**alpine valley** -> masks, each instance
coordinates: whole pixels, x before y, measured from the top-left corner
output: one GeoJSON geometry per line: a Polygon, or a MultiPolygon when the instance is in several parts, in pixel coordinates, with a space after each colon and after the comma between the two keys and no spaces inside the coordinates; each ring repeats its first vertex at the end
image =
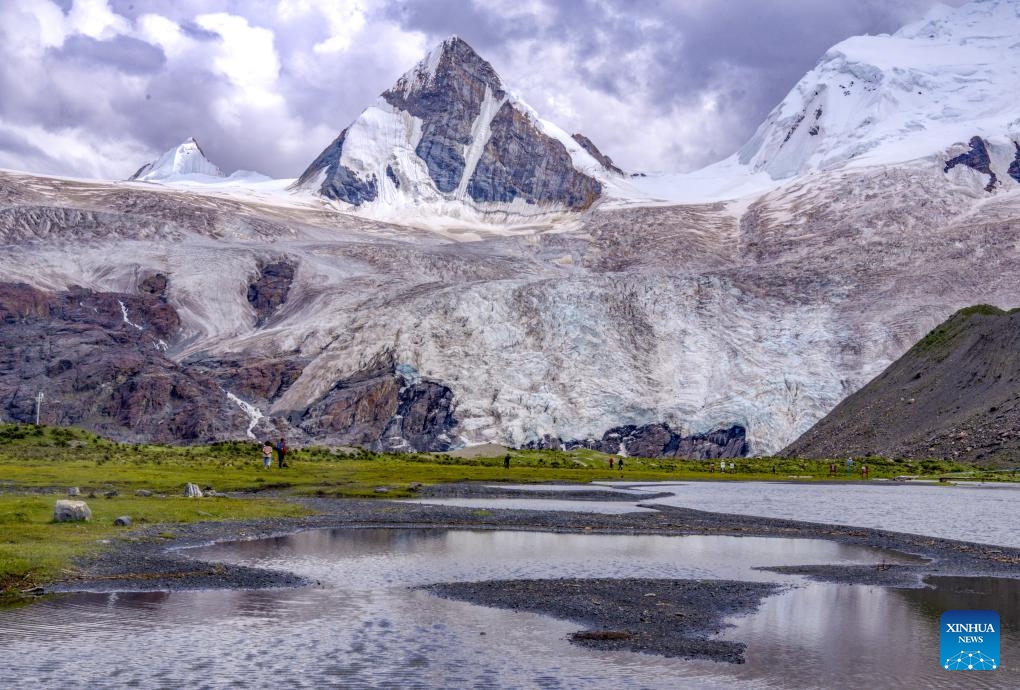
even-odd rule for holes
{"type": "MultiPolygon", "coordinates": [[[[44,393],[43,422],[87,427],[121,440],[185,443],[286,434],[291,443],[350,444],[380,449],[438,451],[476,443],[539,447],[584,446],[639,456],[725,457],[774,453],[786,447],[958,309],[977,304],[1020,306],[1020,0],[987,0],[937,11],[892,35],[854,37],[832,47],[775,108],[740,152],[708,168],[688,174],[641,175],[623,171],[584,134],[570,134],[539,117],[463,39],[446,39],[363,111],[296,179],[274,180],[244,170],[227,176],[189,139],[124,181],[64,179],[0,170],[0,416],[34,421],[37,393],[44,393]]],[[[826,447],[822,426],[811,442],[826,447]]]]}

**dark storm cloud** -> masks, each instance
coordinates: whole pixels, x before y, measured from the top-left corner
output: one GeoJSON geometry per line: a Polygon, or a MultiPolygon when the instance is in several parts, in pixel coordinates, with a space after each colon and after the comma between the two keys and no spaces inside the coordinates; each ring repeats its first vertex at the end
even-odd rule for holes
{"type": "Polygon", "coordinates": [[[158,72],[166,62],[165,55],[161,49],[138,39],[124,36],[117,36],[107,40],[97,40],[88,36],[76,35],[68,38],[61,47],[50,51],[46,58],[57,63],[74,62],[111,67],[126,74],[140,75],[158,72]]]}
{"type": "Polygon", "coordinates": [[[145,161],[124,158],[152,157],[192,135],[224,170],[254,169],[276,176],[296,176],[323,147],[431,46],[453,33],[463,37],[497,68],[507,86],[564,128],[583,131],[616,160],[628,168],[692,168],[732,153],[830,46],[851,35],[894,31],[905,22],[919,18],[936,1],[754,0],[542,0],[497,4],[481,0],[166,0],[50,3],[46,0],[0,1],[0,164],[34,166],[47,173],[128,175],[145,161]],[[80,147],[95,144],[95,155],[61,153],[60,136],[80,147]]]}

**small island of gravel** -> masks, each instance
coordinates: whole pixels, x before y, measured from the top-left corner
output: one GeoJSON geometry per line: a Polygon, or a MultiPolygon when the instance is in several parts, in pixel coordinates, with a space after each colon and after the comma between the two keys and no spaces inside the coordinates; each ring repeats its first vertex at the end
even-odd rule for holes
{"type": "Polygon", "coordinates": [[[744,643],[709,638],[726,627],[723,621],[727,616],[754,612],[765,597],[781,589],[781,584],[756,582],[617,578],[594,579],[512,580],[440,583],[418,588],[444,597],[497,608],[538,613],[577,622],[587,628],[570,635],[571,642],[592,648],[652,653],[670,657],[701,658],[733,663],[743,663],[744,643]]]}

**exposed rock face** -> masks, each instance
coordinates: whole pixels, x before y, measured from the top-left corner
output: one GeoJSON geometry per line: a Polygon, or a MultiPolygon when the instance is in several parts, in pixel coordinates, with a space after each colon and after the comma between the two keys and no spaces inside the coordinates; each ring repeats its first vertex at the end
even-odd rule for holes
{"type": "Polygon", "coordinates": [[[784,455],[820,458],[877,455],[898,458],[946,458],[995,466],[1015,466],[1020,464],[1020,311],[1004,312],[992,307],[976,307],[962,310],[925,337],[866,386],[841,402],[835,409],[784,450],[784,455]]]}
{"type": "Polygon", "coordinates": [[[456,189],[465,173],[466,163],[464,153],[472,140],[472,127],[479,115],[487,95],[498,101],[506,97],[499,77],[489,63],[484,60],[464,41],[456,37],[443,43],[435,66],[424,61],[380,96],[393,107],[407,112],[422,121],[422,135],[414,151],[425,163],[431,178],[440,192],[449,193],[456,189]]]}
{"type": "Polygon", "coordinates": [[[227,357],[200,356],[187,359],[183,363],[189,371],[204,375],[214,380],[226,391],[234,394],[247,402],[273,402],[300,376],[306,361],[298,357],[269,357],[254,355],[249,356],[239,355],[227,357]]]}
{"type": "Polygon", "coordinates": [[[317,438],[328,438],[333,442],[370,447],[375,450],[410,451],[444,451],[452,448],[457,421],[454,414],[454,396],[450,389],[438,383],[422,380],[395,367],[387,357],[349,378],[339,382],[318,402],[300,415],[299,428],[317,438]]]}
{"type": "Polygon", "coordinates": [[[420,381],[406,386],[399,391],[397,411],[387,425],[377,446],[383,450],[401,450],[424,449],[431,451],[446,451],[452,447],[454,439],[452,433],[457,424],[454,414],[454,395],[450,389],[440,384],[426,381],[420,381]]]}
{"type": "Polygon", "coordinates": [[[257,315],[257,326],[264,325],[279,307],[286,301],[295,273],[295,267],[293,263],[283,260],[260,265],[258,277],[249,284],[247,295],[248,302],[253,306],[257,315]]]}
{"type": "Polygon", "coordinates": [[[610,157],[606,155],[587,137],[580,133],[573,133],[572,138],[580,144],[589,154],[603,165],[608,170],[620,175],[625,175],[624,171],[618,167],[610,157]]]}
{"type": "Polygon", "coordinates": [[[87,503],[83,501],[63,500],[58,500],[55,505],[54,512],[54,521],[59,522],[68,522],[87,521],[91,520],[92,513],[87,503]]]}
{"type": "Polygon", "coordinates": [[[379,440],[390,419],[397,410],[400,384],[393,371],[391,362],[382,362],[338,383],[320,400],[298,417],[298,423],[303,430],[313,436],[324,436],[341,439],[346,443],[362,446],[371,446],[379,440]]]}
{"type": "Polygon", "coordinates": [[[985,142],[981,137],[973,136],[969,143],[970,150],[947,161],[943,171],[947,173],[958,165],[963,165],[990,176],[989,181],[985,188],[985,192],[991,192],[999,182],[995,173],[991,168],[991,162],[985,142]]]}
{"type": "Polygon", "coordinates": [[[46,293],[25,284],[0,284],[0,405],[5,417],[25,422],[34,421],[36,392],[46,393],[42,418],[45,423],[83,426],[124,441],[193,442],[233,436],[242,418],[211,379],[185,370],[163,354],[181,326],[177,312],[158,296],[92,292],[81,287],[58,293],[46,293]]]}
{"type": "MultiPolygon", "coordinates": [[[[324,196],[358,206],[380,199],[384,201],[407,195],[418,201],[470,201],[473,208],[520,199],[528,204],[574,209],[586,209],[601,194],[601,184],[586,171],[578,170],[567,145],[580,152],[576,141],[539,123],[531,112],[504,89],[496,70],[460,38],[446,40],[388,90],[315,159],[295,185],[314,190],[324,196]]],[[[599,166],[584,155],[587,168],[599,166]]],[[[608,160],[598,152],[597,161],[608,160]]]]}
{"type": "Polygon", "coordinates": [[[166,275],[161,273],[156,273],[145,278],[139,284],[139,291],[145,294],[152,295],[158,297],[165,297],[166,291],[168,287],[168,279],[166,275]]]}
{"type": "Polygon", "coordinates": [[[378,194],[376,177],[372,175],[362,177],[357,173],[341,163],[344,145],[349,130],[345,129],[313,162],[297,181],[297,186],[308,186],[316,182],[322,175],[322,180],[318,188],[319,193],[328,198],[342,201],[356,206],[376,200],[378,194]]]}
{"type": "Polygon", "coordinates": [[[568,449],[583,447],[611,454],[621,453],[633,457],[659,458],[668,457],[691,459],[702,459],[744,457],[749,451],[745,429],[738,425],[701,434],[685,436],[676,433],[665,424],[627,425],[613,428],[605,432],[601,439],[561,441],[547,437],[526,447],[535,448],[568,449]]]}
{"type": "Polygon", "coordinates": [[[483,202],[511,202],[519,197],[530,203],[547,203],[562,202],[572,210],[587,209],[601,194],[601,185],[598,181],[573,169],[570,156],[563,144],[542,134],[529,116],[508,102],[502,106],[490,124],[491,134],[468,185],[467,191],[473,200],[483,202]]]}
{"type": "Polygon", "coordinates": [[[1010,177],[1020,183],[1020,143],[1014,141],[1014,145],[1016,149],[1014,160],[1010,164],[1007,172],[1010,177]]]}

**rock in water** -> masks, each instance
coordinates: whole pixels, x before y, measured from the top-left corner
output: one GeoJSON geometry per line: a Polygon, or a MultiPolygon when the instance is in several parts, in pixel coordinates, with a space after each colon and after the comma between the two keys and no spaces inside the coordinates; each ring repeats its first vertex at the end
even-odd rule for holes
{"type": "Polygon", "coordinates": [[[151,491],[144,489],[139,489],[135,491],[135,495],[141,497],[150,497],[154,494],[151,491]]]}
{"type": "Polygon", "coordinates": [[[79,496],[81,492],[79,488],[77,487],[70,487],[67,491],[67,495],[70,496],[79,496]]]}
{"type": "Polygon", "coordinates": [[[192,483],[187,483],[184,492],[185,497],[192,497],[199,498],[203,497],[203,492],[196,484],[192,483]]]}
{"type": "Polygon", "coordinates": [[[92,513],[86,502],[82,501],[62,500],[58,500],[55,505],[54,514],[54,522],[63,522],[89,521],[92,517],[92,513]]]}

